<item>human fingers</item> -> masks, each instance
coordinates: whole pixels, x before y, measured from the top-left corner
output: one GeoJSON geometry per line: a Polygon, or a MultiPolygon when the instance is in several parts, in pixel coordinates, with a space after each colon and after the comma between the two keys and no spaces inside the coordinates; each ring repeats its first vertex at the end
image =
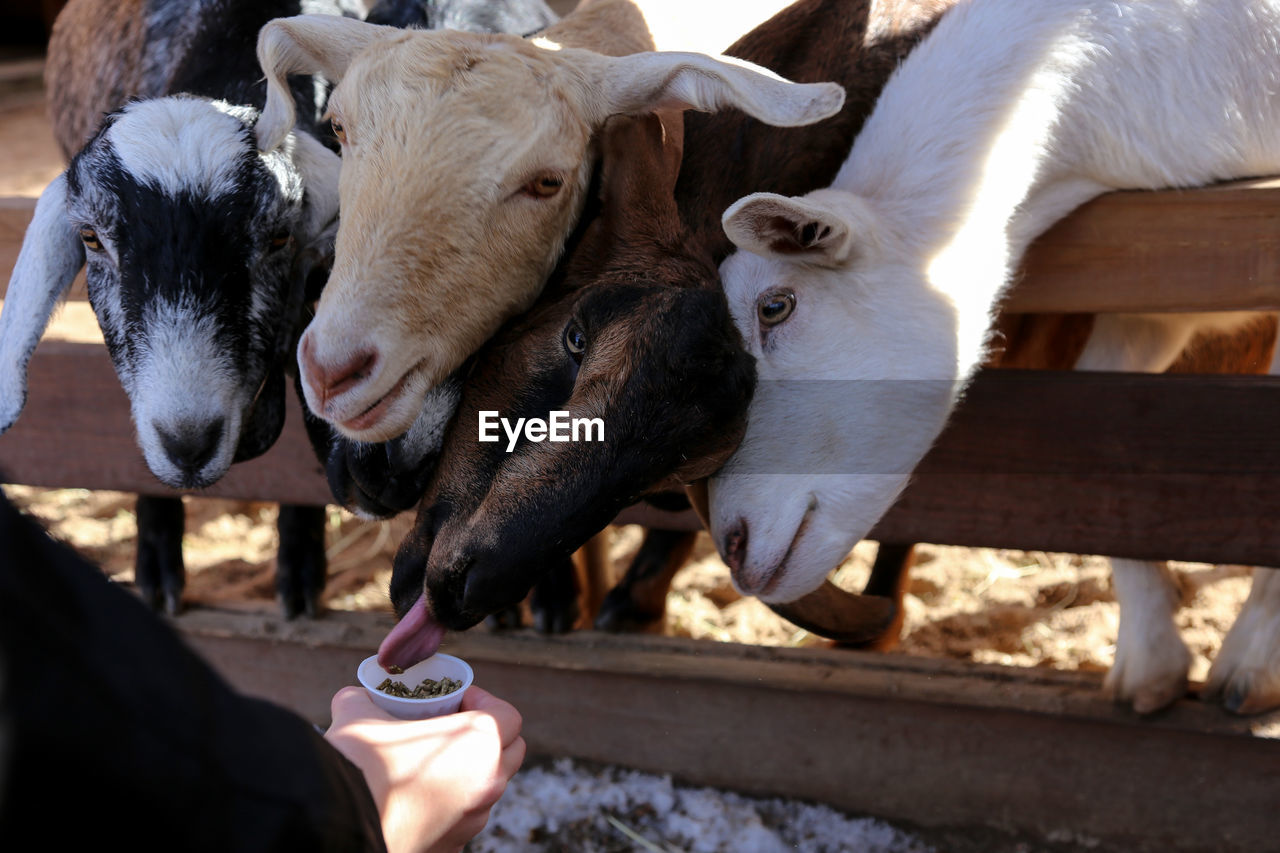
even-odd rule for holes
{"type": "Polygon", "coordinates": [[[527,745],[523,737],[517,737],[514,742],[502,751],[499,763],[499,768],[503,779],[509,781],[520,768],[527,754],[527,745]]]}
{"type": "Polygon", "coordinates": [[[497,722],[501,744],[505,748],[509,746],[522,734],[522,717],[517,709],[509,703],[478,687],[473,686],[463,695],[460,711],[474,711],[487,714],[493,717],[497,722]]]}
{"type": "Polygon", "coordinates": [[[343,725],[353,721],[366,719],[383,720],[392,720],[392,717],[373,703],[363,687],[347,686],[338,691],[331,700],[331,718],[334,725],[343,725]]]}

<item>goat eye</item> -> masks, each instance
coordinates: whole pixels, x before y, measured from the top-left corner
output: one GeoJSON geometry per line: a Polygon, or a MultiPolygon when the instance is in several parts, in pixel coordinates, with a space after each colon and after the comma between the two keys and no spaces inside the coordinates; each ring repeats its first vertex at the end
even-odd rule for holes
{"type": "Polygon", "coordinates": [[[335,136],[341,144],[346,144],[347,140],[344,125],[336,118],[331,118],[331,127],[335,136]]]}
{"type": "Polygon", "coordinates": [[[548,174],[537,177],[526,184],[522,189],[525,194],[537,198],[549,198],[557,194],[563,186],[563,180],[559,175],[548,174]]]}
{"type": "Polygon", "coordinates": [[[288,245],[291,240],[291,234],[286,230],[282,230],[273,234],[270,239],[269,244],[272,249],[279,249],[288,245]]]}
{"type": "Polygon", "coordinates": [[[584,332],[577,322],[571,322],[564,332],[563,342],[566,351],[576,364],[580,365],[587,346],[587,339],[584,332]]]}
{"type": "Polygon", "coordinates": [[[99,239],[95,229],[86,226],[79,229],[79,235],[86,248],[94,252],[103,252],[103,246],[99,239]]]}
{"type": "Polygon", "coordinates": [[[764,326],[775,326],[785,321],[791,314],[795,308],[796,300],[794,293],[786,291],[763,294],[757,301],[757,311],[759,322],[764,326]]]}

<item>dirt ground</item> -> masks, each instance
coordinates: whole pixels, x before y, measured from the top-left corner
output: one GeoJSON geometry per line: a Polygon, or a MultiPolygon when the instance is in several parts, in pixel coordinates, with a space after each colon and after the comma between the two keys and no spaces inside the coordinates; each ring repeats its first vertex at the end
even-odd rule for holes
{"type": "MultiPolygon", "coordinates": [[[[893,653],[952,658],[1008,665],[1105,670],[1113,660],[1118,616],[1106,560],[1098,557],[923,545],[911,576],[902,641],[893,653]]],[[[231,600],[273,600],[276,507],[270,504],[189,498],[185,557],[189,574],[186,600],[195,603],[231,600]]],[[[818,642],[753,599],[740,599],[729,583],[728,573],[704,533],[689,565],[680,572],[668,599],[666,634],[755,644],[797,645],[818,642]]],[[[122,581],[131,577],[135,531],[132,496],[119,493],[15,487],[8,490],[17,501],[45,521],[56,535],[80,548],[122,581]]],[[[341,510],[331,509],[327,534],[330,568],[327,607],[348,610],[389,610],[386,591],[393,553],[412,521],[411,515],[380,523],[363,523],[341,510]]],[[[0,85],[0,196],[35,196],[62,168],[37,84],[0,85]]],[[[1192,679],[1201,679],[1248,591],[1249,568],[1175,563],[1185,605],[1177,622],[1194,655],[1192,679]]],[[[612,528],[611,558],[619,575],[643,536],[639,527],[612,528]]],[[[875,545],[863,542],[840,569],[837,582],[854,588],[866,576],[875,545]]]]}

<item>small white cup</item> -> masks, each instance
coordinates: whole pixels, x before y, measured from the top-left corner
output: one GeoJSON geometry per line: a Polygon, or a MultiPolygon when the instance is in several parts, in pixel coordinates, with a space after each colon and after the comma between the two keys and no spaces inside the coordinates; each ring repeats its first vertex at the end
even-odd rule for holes
{"type": "Polygon", "coordinates": [[[391,674],[380,666],[375,655],[365,659],[358,667],[357,677],[377,706],[400,719],[424,719],[455,713],[459,708],[463,694],[473,684],[474,676],[472,668],[462,659],[447,654],[438,653],[408,668],[402,674],[391,674]],[[462,682],[462,687],[450,694],[425,698],[406,698],[393,696],[376,688],[387,678],[402,682],[412,688],[425,679],[439,680],[446,677],[462,682]]]}

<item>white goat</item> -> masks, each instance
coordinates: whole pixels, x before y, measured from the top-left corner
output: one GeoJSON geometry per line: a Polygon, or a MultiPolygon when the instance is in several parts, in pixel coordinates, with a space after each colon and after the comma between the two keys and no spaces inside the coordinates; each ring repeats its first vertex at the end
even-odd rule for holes
{"type": "MultiPolygon", "coordinates": [[[[1280,171],[1280,0],[1196,3],[1185,0],[962,0],[905,62],[889,83],[833,186],[798,199],[757,193],[739,201],[724,214],[725,230],[742,251],[726,260],[721,272],[735,321],[758,361],[759,381],[742,447],[709,485],[711,531],[740,589],[771,602],[787,602],[812,591],[896,500],[914,468],[941,430],[960,392],[987,355],[993,314],[1029,242],[1078,204],[1111,189],[1189,186],[1280,171]]],[[[1143,608],[1136,632],[1122,628],[1112,688],[1144,711],[1170,700],[1185,678],[1187,655],[1169,621],[1168,586],[1145,563],[1117,562],[1117,594],[1143,608]]],[[[1103,318],[1079,363],[1080,368],[1163,370],[1199,328],[1237,326],[1247,314],[1166,318],[1103,318]]],[[[1267,661],[1269,702],[1280,701],[1280,632],[1272,631],[1264,648],[1220,656],[1267,661]]]]}

